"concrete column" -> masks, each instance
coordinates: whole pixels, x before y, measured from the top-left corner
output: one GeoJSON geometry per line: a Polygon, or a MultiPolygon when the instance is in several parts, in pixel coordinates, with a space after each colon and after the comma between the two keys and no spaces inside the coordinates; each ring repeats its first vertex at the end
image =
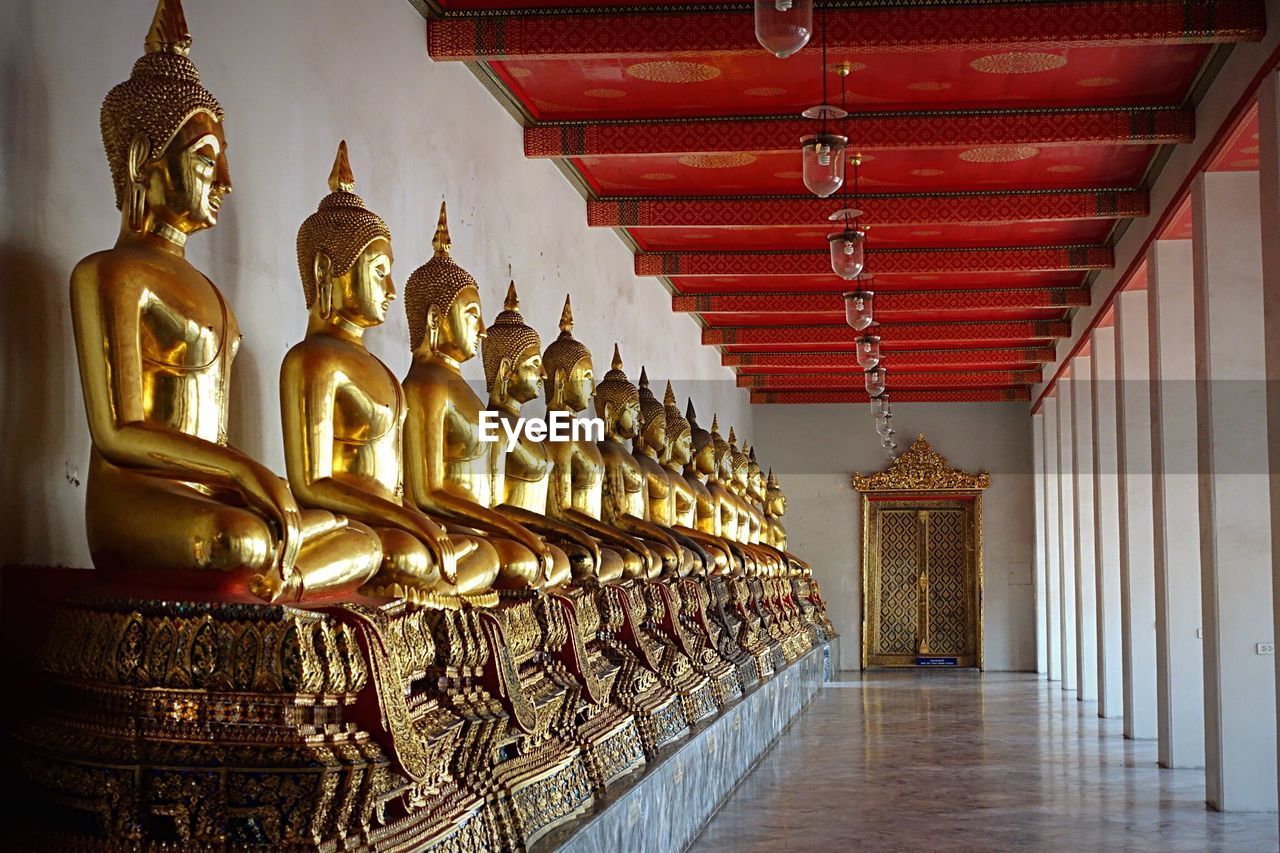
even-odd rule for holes
{"type": "Polygon", "coordinates": [[[1156,693],[1155,600],[1153,558],[1151,458],[1147,299],[1146,291],[1125,291],[1115,299],[1116,385],[1118,484],[1121,562],[1122,626],[1124,653],[1124,735],[1137,740],[1157,737],[1156,693]]]}
{"type": "Polygon", "coordinates": [[[1100,717],[1121,717],[1124,710],[1124,697],[1118,475],[1115,375],[1115,334],[1112,326],[1099,326],[1093,331],[1090,344],[1092,375],[1093,408],[1092,412],[1096,598],[1097,602],[1098,696],[1100,717]]]}
{"type": "Polygon", "coordinates": [[[1058,417],[1056,396],[1059,392],[1055,389],[1050,396],[1046,396],[1042,407],[1043,415],[1045,506],[1045,544],[1044,553],[1046,576],[1046,661],[1049,681],[1060,681],[1062,677],[1061,589],[1058,467],[1058,417]]]}
{"type": "MultiPolygon", "coordinates": [[[[1201,550],[1205,667],[1206,799],[1212,808],[1225,811],[1275,810],[1277,806],[1277,734],[1274,660],[1260,654],[1259,643],[1273,644],[1270,486],[1267,469],[1265,324],[1263,319],[1262,242],[1259,175],[1255,172],[1201,173],[1192,185],[1194,256],[1196,386],[1199,435],[1201,550]]],[[[1266,222],[1267,240],[1274,240],[1275,222],[1266,222]]]]}
{"type": "Polygon", "coordinates": [[[1091,357],[1078,356],[1072,359],[1072,466],[1074,565],[1076,600],[1077,695],[1079,701],[1096,701],[1098,692],[1096,582],[1094,562],[1094,502],[1091,357]]]}
{"type": "Polygon", "coordinates": [[[1042,411],[1032,415],[1031,422],[1033,442],[1033,480],[1034,484],[1035,524],[1034,576],[1036,643],[1036,672],[1047,675],[1046,619],[1046,599],[1047,595],[1045,550],[1047,546],[1045,539],[1045,497],[1046,479],[1044,471],[1044,415],[1042,411]]]}
{"type": "Polygon", "coordinates": [[[1204,767],[1204,715],[1203,644],[1199,636],[1201,627],[1200,562],[1192,248],[1190,240],[1167,240],[1154,243],[1148,253],[1148,299],[1151,393],[1152,496],[1156,595],[1157,698],[1159,729],[1158,761],[1165,768],[1204,767]]]}
{"type": "MultiPolygon", "coordinates": [[[[1270,501],[1272,540],[1273,602],[1274,636],[1280,636],[1280,534],[1280,457],[1280,241],[1264,237],[1262,248],[1264,330],[1267,384],[1269,465],[1271,490],[1270,501]]],[[[1280,222],[1280,75],[1274,72],[1264,79],[1259,90],[1260,205],[1263,223],[1280,222]]],[[[1280,657],[1276,657],[1277,679],[1280,680],[1280,657]]]]}
{"type": "Polygon", "coordinates": [[[1061,633],[1062,688],[1065,692],[1078,690],[1078,677],[1076,615],[1074,509],[1073,446],[1072,432],[1073,422],[1072,387],[1073,377],[1064,372],[1058,383],[1058,506],[1061,633]]]}

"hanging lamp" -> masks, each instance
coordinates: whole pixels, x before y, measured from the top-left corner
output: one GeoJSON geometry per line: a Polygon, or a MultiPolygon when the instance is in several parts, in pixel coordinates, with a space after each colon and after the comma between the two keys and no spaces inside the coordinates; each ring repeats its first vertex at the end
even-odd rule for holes
{"type": "Polygon", "coordinates": [[[872,397],[878,397],[884,393],[886,389],[886,381],[887,375],[886,368],[882,363],[864,372],[864,382],[867,393],[872,397]]]}
{"type": "MultiPolygon", "coordinates": [[[[808,189],[820,198],[826,198],[837,192],[844,182],[846,137],[830,130],[829,123],[846,117],[848,113],[843,107],[837,107],[827,103],[827,79],[826,12],[825,7],[822,13],[821,59],[822,103],[806,110],[801,114],[806,118],[821,121],[820,132],[802,137],[802,171],[804,183],[808,189]]],[[[848,63],[843,63],[837,71],[843,80],[850,70],[848,63]]]]}
{"type": "Polygon", "coordinates": [[[874,298],[874,292],[870,289],[874,281],[874,276],[867,275],[860,277],[859,284],[862,289],[843,293],[846,323],[856,331],[864,331],[874,324],[873,308],[874,298]]]}
{"type": "Polygon", "coordinates": [[[879,364],[881,358],[880,343],[880,337],[875,335],[863,335],[856,340],[856,357],[859,365],[865,371],[873,368],[879,364]]]}
{"type": "Polygon", "coordinates": [[[813,28],[813,0],[754,0],[755,35],[760,45],[780,59],[785,59],[803,48],[809,42],[813,28]]]}

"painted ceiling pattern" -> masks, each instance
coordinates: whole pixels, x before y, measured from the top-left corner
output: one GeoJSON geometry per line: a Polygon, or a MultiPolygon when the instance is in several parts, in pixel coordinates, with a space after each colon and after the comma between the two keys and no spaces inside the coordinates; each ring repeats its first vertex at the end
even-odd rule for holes
{"type": "MultiPolygon", "coordinates": [[[[523,120],[526,157],[555,160],[583,191],[588,226],[617,229],[635,250],[635,275],[656,278],[672,292],[672,310],[699,318],[703,344],[717,347],[755,403],[865,402],[866,398],[840,293],[855,288],[831,271],[827,249],[828,215],[843,206],[858,207],[867,226],[867,272],[875,275],[876,315],[895,401],[1024,401],[1070,328],[1072,312],[1090,304],[1092,277],[1115,264],[1111,246],[1132,218],[1151,215],[1147,191],[1170,149],[1195,138],[1195,102],[1232,43],[1259,40],[1264,33],[1263,0],[997,0],[964,4],[942,0],[834,0],[817,6],[814,35],[807,47],[781,61],[756,44],[751,4],[687,0],[638,4],[619,0],[441,0],[428,21],[428,48],[433,60],[467,62],[523,120]],[[800,138],[818,127],[799,112],[822,101],[824,71],[831,103],[839,100],[841,63],[847,63],[846,104],[852,115],[838,126],[862,161],[857,197],[849,186],[828,200],[810,194],[802,182],[800,138]],[[826,67],[819,48],[825,20],[826,67]]],[[[1256,120],[1228,145],[1222,168],[1257,168],[1256,120]]],[[[1189,228],[1189,217],[1179,217],[1169,229],[1189,228]]]]}

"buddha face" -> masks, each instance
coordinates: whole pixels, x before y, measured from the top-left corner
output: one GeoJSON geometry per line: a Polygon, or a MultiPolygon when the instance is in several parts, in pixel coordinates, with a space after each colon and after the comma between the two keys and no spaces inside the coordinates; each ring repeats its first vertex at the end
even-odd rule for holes
{"type": "Polygon", "coordinates": [[[682,466],[688,463],[692,456],[692,435],[690,430],[682,429],[679,434],[669,445],[669,453],[671,462],[676,465],[682,466]]]}
{"type": "Polygon", "coordinates": [[[726,451],[720,458],[717,465],[717,479],[721,482],[727,485],[731,483],[733,478],[733,465],[731,455],[726,451]]]}
{"type": "Polygon", "coordinates": [[[696,453],[693,458],[693,462],[697,473],[704,476],[712,474],[716,469],[713,445],[709,442],[696,453]]]}
{"type": "Polygon", "coordinates": [[[747,479],[747,466],[744,464],[737,464],[732,469],[732,475],[734,484],[738,487],[740,491],[746,491],[748,484],[747,479]]]}
{"type": "Polygon", "coordinates": [[[780,492],[776,492],[769,501],[771,514],[776,517],[780,517],[784,515],[786,511],[786,497],[780,492]]]}
{"type": "Polygon", "coordinates": [[[216,225],[223,196],[232,190],[226,154],[227,147],[221,122],[208,113],[200,112],[187,121],[163,153],[142,165],[139,177],[145,187],[148,210],[155,219],[186,235],[216,225]]]}
{"type": "Polygon", "coordinates": [[[660,412],[643,428],[643,440],[648,447],[661,451],[666,447],[666,426],[664,413],[660,412]]]}
{"type": "Polygon", "coordinates": [[[563,388],[564,400],[565,405],[573,411],[578,412],[586,409],[595,391],[593,364],[591,357],[583,357],[576,362],[568,376],[563,379],[564,384],[563,388]]]}
{"type": "Polygon", "coordinates": [[[640,409],[638,397],[632,397],[620,405],[611,403],[607,406],[608,426],[615,437],[621,440],[627,440],[635,438],[639,432],[639,415],[640,409]]]}
{"type": "Polygon", "coordinates": [[[459,292],[443,317],[436,317],[436,306],[430,308],[429,324],[433,319],[438,325],[438,334],[436,350],[442,354],[460,362],[473,358],[478,350],[479,342],[485,331],[485,327],[481,318],[481,306],[478,290],[474,285],[468,285],[459,292]]]}
{"type": "Polygon", "coordinates": [[[396,294],[391,275],[393,258],[390,242],[380,237],[375,239],[362,251],[348,272],[334,281],[333,288],[334,306],[342,317],[362,327],[376,326],[386,321],[390,305],[396,294]]]}
{"type": "Polygon", "coordinates": [[[764,482],[762,473],[757,469],[752,469],[748,466],[748,484],[750,493],[752,497],[763,502],[764,494],[764,482]]]}
{"type": "Polygon", "coordinates": [[[522,404],[536,398],[542,391],[546,374],[543,367],[542,356],[537,345],[532,345],[525,348],[518,357],[515,365],[510,371],[507,381],[507,392],[510,398],[522,404]]]}

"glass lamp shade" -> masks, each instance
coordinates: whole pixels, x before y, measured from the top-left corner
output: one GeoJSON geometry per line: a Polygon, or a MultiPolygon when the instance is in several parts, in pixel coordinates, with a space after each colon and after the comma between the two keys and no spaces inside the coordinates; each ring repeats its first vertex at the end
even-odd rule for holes
{"type": "Polygon", "coordinates": [[[871,335],[864,335],[856,340],[856,355],[859,366],[864,370],[868,370],[877,366],[881,358],[879,336],[871,335]]]}
{"type": "Polygon", "coordinates": [[[873,302],[874,294],[869,291],[854,291],[843,294],[846,320],[849,326],[858,331],[863,331],[871,326],[873,321],[873,302]]]}
{"type": "Polygon", "coordinates": [[[808,42],[813,31],[813,0],[754,0],[755,35],[761,46],[779,58],[786,58],[803,48],[808,42]]]}
{"type": "Polygon", "coordinates": [[[892,436],[895,432],[892,423],[892,417],[891,413],[887,413],[882,417],[877,420],[877,433],[883,436],[892,436]]]}
{"type": "Polygon", "coordinates": [[[846,229],[826,235],[829,242],[832,270],[847,281],[858,277],[864,269],[865,261],[865,232],[854,228],[844,228],[846,229]]]}
{"type": "Polygon", "coordinates": [[[897,443],[892,430],[890,430],[890,434],[882,436],[882,447],[892,452],[897,449],[897,443]]]}
{"type": "Polygon", "coordinates": [[[886,372],[885,366],[879,365],[866,371],[864,376],[865,388],[868,394],[873,397],[878,397],[885,392],[886,372]]]}
{"type": "Polygon", "coordinates": [[[880,418],[891,415],[891,410],[889,397],[889,393],[884,393],[871,399],[872,412],[874,417],[880,418]]]}
{"type": "Polygon", "coordinates": [[[841,135],[828,133],[820,133],[804,137],[801,141],[803,156],[802,165],[804,183],[809,190],[819,197],[827,198],[840,189],[844,182],[845,160],[844,152],[847,144],[847,138],[841,135]]]}

